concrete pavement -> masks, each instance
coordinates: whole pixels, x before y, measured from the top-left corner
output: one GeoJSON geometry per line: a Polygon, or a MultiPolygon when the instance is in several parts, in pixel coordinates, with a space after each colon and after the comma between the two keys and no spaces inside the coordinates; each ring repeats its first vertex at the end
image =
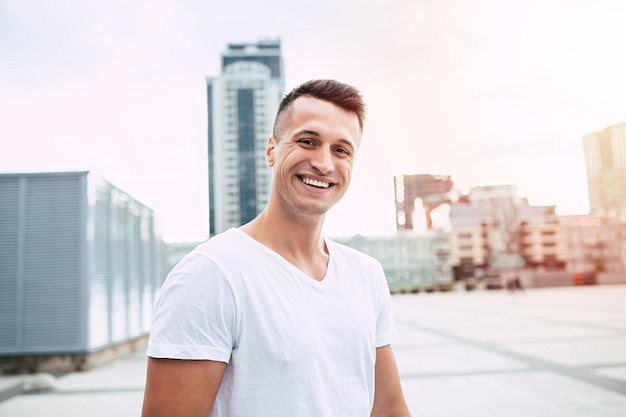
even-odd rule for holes
{"type": "Polygon", "coordinates": [[[514,294],[502,291],[455,294],[435,294],[394,297],[394,304],[399,337],[394,345],[406,395],[414,416],[531,417],[626,417],[626,286],[595,286],[551,289],[533,289],[514,294]]]}
{"type": "MultiPolygon", "coordinates": [[[[397,295],[393,298],[398,334],[394,347],[405,393],[414,417],[626,417],[626,285],[532,289],[515,294],[500,290],[459,293],[442,293],[397,295]]],[[[24,377],[0,377],[0,417],[140,416],[146,360],[142,351],[87,372],[76,372],[55,380],[57,391],[15,395],[2,399],[17,393],[24,377]]]]}

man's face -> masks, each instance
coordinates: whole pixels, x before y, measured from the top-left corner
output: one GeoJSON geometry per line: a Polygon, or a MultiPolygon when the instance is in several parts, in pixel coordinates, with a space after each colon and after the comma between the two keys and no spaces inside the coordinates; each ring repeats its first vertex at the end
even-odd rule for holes
{"type": "Polygon", "coordinates": [[[344,195],[350,183],[354,158],[361,140],[361,132],[357,115],[328,102],[303,95],[295,100],[283,115],[284,119],[278,138],[270,138],[266,152],[269,165],[275,168],[272,190],[282,206],[293,214],[316,215],[323,215],[344,195]]]}

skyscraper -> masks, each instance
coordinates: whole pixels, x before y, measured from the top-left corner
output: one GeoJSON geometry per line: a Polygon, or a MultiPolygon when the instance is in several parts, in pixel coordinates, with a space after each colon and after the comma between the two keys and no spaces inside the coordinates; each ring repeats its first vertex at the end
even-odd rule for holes
{"type": "Polygon", "coordinates": [[[588,134],[583,137],[583,148],[586,165],[586,171],[590,209],[593,214],[614,216],[622,222],[626,222],[626,122],[608,127],[601,131],[588,134]]]}
{"type": "Polygon", "coordinates": [[[271,171],[266,165],[264,152],[272,129],[274,116],[284,92],[284,68],[280,40],[261,40],[255,43],[230,43],[222,56],[221,75],[207,78],[209,209],[209,233],[213,236],[231,227],[237,227],[253,219],[266,206],[271,183],[271,171]]]}

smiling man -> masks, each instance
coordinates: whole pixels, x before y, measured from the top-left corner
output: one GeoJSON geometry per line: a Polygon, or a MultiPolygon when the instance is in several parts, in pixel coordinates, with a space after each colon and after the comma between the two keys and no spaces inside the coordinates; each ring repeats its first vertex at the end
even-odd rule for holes
{"type": "Polygon", "coordinates": [[[282,99],[266,152],[267,165],[274,170],[269,203],[261,214],[248,224],[228,230],[200,245],[174,268],[163,285],[150,335],[148,369],[142,417],[271,417],[326,417],[409,416],[391,346],[394,331],[389,290],[380,264],[368,256],[324,238],[321,231],[327,211],[344,195],[350,183],[355,156],[361,141],[365,112],[361,95],[354,87],[332,80],[314,80],[300,85],[282,99]]]}

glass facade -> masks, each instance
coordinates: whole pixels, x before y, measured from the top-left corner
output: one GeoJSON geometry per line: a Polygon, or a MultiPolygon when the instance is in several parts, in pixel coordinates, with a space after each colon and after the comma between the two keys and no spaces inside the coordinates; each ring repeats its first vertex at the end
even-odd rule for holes
{"type": "Polygon", "coordinates": [[[272,171],[267,167],[264,155],[268,138],[271,134],[274,116],[284,92],[283,63],[280,51],[280,41],[263,40],[256,43],[229,44],[226,51],[222,56],[222,68],[220,76],[207,78],[207,95],[209,227],[211,237],[233,227],[237,227],[250,221],[262,210],[268,201],[271,184],[272,171]]]}
{"type": "MultiPolygon", "coordinates": [[[[208,143],[208,170],[209,184],[211,184],[211,180],[215,177],[215,170],[213,161],[214,157],[213,123],[213,85],[209,83],[207,86],[207,121],[208,143]]],[[[215,198],[214,193],[216,188],[210,185],[208,190],[209,196],[209,232],[211,236],[215,234],[216,224],[215,226],[214,204],[215,198]]]]}
{"type": "Polygon", "coordinates": [[[590,133],[583,138],[583,147],[585,158],[590,209],[592,213],[617,216],[622,222],[626,222],[626,212],[624,208],[626,203],[626,122],[614,126],[610,126],[599,132],[590,133]]]}
{"type": "Polygon", "coordinates": [[[282,59],[278,54],[277,56],[224,56],[222,60],[222,68],[225,68],[229,65],[235,62],[243,61],[256,62],[266,65],[270,69],[272,77],[281,77],[281,65],[282,59]]]}
{"type": "Polygon", "coordinates": [[[232,43],[228,44],[227,53],[222,56],[222,71],[231,64],[237,62],[255,62],[263,64],[270,69],[272,79],[283,79],[283,63],[281,55],[281,49],[280,40],[262,40],[255,43],[232,43]]]}
{"type": "Polygon", "coordinates": [[[240,212],[240,223],[244,224],[252,220],[257,215],[256,206],[257,195],[256,188],[255,149],[254,106],[254,90],[249,88],[244,89],[239,89],[237,93],[238,138],[239,166],[239,190],[240,212]]]}

